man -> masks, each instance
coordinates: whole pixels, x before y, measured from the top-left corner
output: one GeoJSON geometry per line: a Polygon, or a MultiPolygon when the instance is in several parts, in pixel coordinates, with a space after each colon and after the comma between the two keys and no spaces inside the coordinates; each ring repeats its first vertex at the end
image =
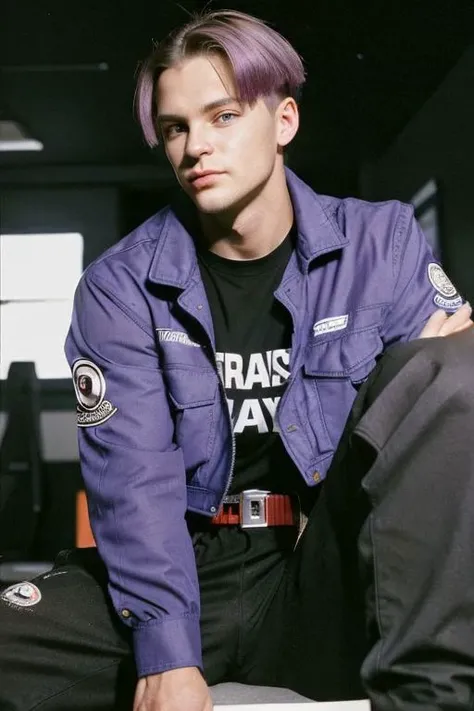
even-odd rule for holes
{"type": "Polygon", "coordinates": [[[217,12],[195,19],[157,48],[142,70],[137,91],[138,113],[149,144],[161,143],[188,200],[158,213],[91,265],[82,277],[66,347],[78,399],[79,441],[91,521],[98,548],[65,557],[49,575],[5,593],[1,610],[0,700],[12,709],[132,708],[136,711],[208,711],[212,706],[207,686],[226,679],[287,686],[320,700],[369,695],[376,710],[470,708],[474,684],[472,632],[463,631],[473,597],[464,579],[472,552],[472,517],[467,510],[474,473],[466,434],[458,426],[461,411],[467,427],[473,422],[472,391],[466,364],[474,351],[469,310],[432,255],[407,205],[391,202],[376,204],[317,195],[284,166],[284,151],[298,130],[297,98],[305,77],[299,56],[282,37],[256,19],[236,12],[217,12]],[[448,446],[456,465],[440,479],[448,446]]]}

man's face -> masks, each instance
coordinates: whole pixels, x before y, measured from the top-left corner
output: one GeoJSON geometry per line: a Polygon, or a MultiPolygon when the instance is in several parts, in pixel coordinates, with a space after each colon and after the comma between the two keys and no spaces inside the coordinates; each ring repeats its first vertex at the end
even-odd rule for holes
{"type": "Polygon", "coordinates": [[[275,169],[282,130],[278,109],[273,112],[261,98],[251,107],[247,104],[241,104],[235,99],[236,91],[232,75],[225,60],[215,55],[207,57],[201,55],[186,60],[162,73],[159,79],[157,91],[158,128],[161,132],[166,154],[181,185],[202,213],[217,214],[244,204],[262,189],[275,169]],[[198,176],[209,171],[216,171],[212,174],[198,176]]]}

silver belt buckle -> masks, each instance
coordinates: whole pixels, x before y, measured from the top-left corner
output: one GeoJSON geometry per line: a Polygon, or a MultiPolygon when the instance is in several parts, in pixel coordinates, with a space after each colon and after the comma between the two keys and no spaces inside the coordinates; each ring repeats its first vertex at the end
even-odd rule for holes
{"type": "Polygon", "coordinates": [[[256,528],[268,526],[266,512],[266,498],[270,492],[255,489],[253,490],[245,490],[240,495],[240,512],[241,528],[256,528]]]}

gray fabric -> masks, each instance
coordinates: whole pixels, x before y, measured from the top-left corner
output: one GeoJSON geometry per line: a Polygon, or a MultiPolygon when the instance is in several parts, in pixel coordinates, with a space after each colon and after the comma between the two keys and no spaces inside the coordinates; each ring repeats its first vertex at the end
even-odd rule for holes
{"type": "Polygon", "coordinates": [[[299,694],[288,689],[273,687],[248,685],[237,683],[222,683],[211,686],[211,693],[214,704],[223,705],[265,703],[300,703],[311,702],[311,700],[299,694]]]}

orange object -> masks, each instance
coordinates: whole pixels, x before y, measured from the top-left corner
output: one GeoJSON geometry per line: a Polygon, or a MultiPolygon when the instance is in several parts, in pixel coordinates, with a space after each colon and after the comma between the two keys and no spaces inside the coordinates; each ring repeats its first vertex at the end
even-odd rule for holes
{"type": "MultiPolygon", "coordinates": [[[[291,526],[298,525],[299,521],[299,510],[296,510],[291,496],[283,494],[273,494],[269,493],[262,501],[264,508],[264,512],[260,512],[258,508],[257,518],[261,518],[265,526],[291,526]]],[[[232,503],[225,503],[220,511],[211,519],[211,523],[217,525],[245,525],[245,515],[242,515],[241,504],[236,502],[232,503]]],[[[247,507],[251,506],[248,501],[247,507]]],[[[250,508],[247,517],[251,512],[250,508]]],[[[237,500],[238,495],[234,496],[237,500]]],[[[251,523],[251,519],[247,523],[251,523]]]]}
{"type": "Polygon", "coordinates": [[[95,540],[90,525],[87,500],[85,491],[78,491],[76,497],[76,515],[75,538],[75,544],[77,548],[95,547],[96,545],[95,540]]]}

